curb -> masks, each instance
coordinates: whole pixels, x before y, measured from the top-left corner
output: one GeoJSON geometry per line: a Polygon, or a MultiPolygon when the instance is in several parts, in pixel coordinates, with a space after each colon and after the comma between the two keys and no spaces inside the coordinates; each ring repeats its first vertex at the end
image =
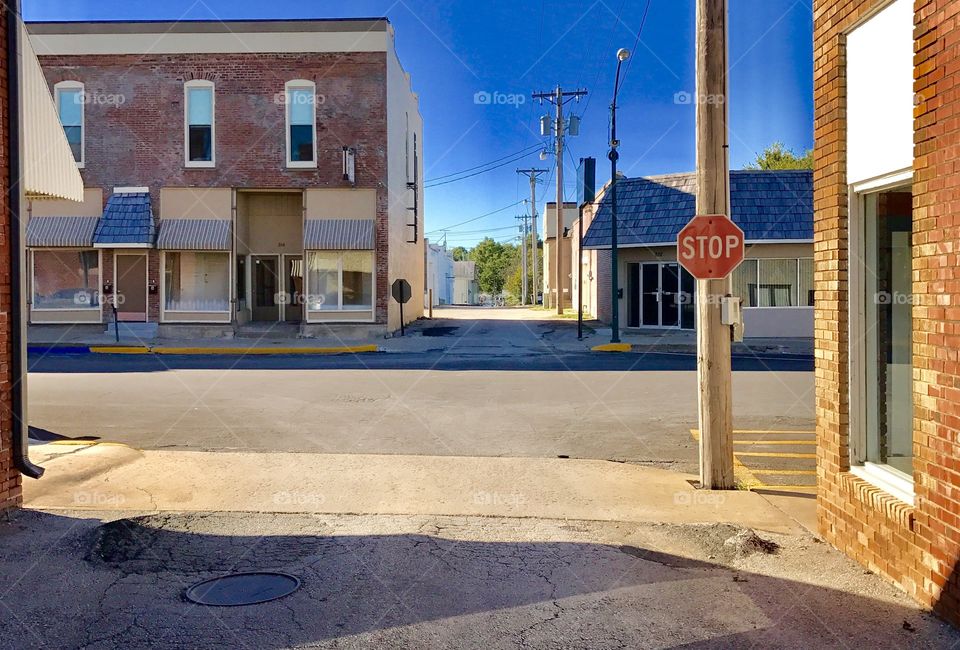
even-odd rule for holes
{"type": "Polygon", "coordinates": [[[593,346],[590,350],[597,352],[630,352],[633,346],[629,343],[609,343],[593,346]]]}
{"type": "Polygon", "coordinates": [[[222,347],[170,347],[136,346],[28,346],[28,353],[37,354],[94,354],[139,355],[153,354],[162,355],[233,355],[237,356],[258,355],[326,355],[372,353],[380,351],[379,346],[371,344],[367,345],[333,347],[286,347],[264,348],[222,347]]]}

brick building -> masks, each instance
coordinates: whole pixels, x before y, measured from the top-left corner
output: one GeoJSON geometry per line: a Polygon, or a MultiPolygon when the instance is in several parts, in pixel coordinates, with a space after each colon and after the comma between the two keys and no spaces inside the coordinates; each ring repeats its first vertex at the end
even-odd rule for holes
{"type": "Polygon", "coordinates": [[[960,3],[956,0],[816,0],[814,7],[816,177],[815,181],[816,405],[818,444],[818,515],[820,531],[830,542],[956,624],[960,624],[960,280],[957,248],[960,237],[960,172],[956,166],[960,133],[960,42],[957,38],[960,3]]]}
{"type": "MultiPolygon", "coordinates": [[[[400,314],[388,291],[395,278],[407,278],[416,296],[422,294],[425,274],[422,232],[422,122],[415,93],[395,54],[392,27],[386,19],[341,20],[33,23],[28,26],[87,190],[82,205],[47,204],[31,206],[27,243],[31,260],[30,316],[32,325],[85,325],[98,330],[113,319],[112,309],[138,333],[165,336],[230,335],[239,328],[304,334],[372,335],[399,328],[400,314]]],[[[403,311],[408,321],[421,315],[422,307],[417,300],[403,311]]]]}
{"type": "Polygon", "coordinates": [[[66,204],[82,200],[83,187],[39,64],[19,17],[19,2],[8,2],[0,9],[0,512],[21,505],[21,475],[37,477],[44,471],[29,461],[25,407],[26,403],[25,360],[25,285],[23,239],[25,232],[22,216],[27,201],[57,200],[66,204]]]}

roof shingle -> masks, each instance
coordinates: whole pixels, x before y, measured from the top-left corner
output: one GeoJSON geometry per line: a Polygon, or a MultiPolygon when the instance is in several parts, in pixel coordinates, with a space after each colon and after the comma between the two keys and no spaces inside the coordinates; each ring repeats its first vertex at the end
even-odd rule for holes
{"type": "Polygon", "coordinates": [[[153,216],[149,192],[132,192],[130,193],[114,193],[109,199],[94,234],[94,244],[100,246],[153,245],[156,233],[156,228],[153,216]]]}
{"type": "MultiPolygon", "coordinates": [[[[813,241],[813,191],[812,172],[808,170],[788,170],[762,171],[744,170],[730,172],[732,219],[744,230],[746,241],[813,241]]],[[[621,247],[673,243],[678,233],[695,214],[696,174],[686,173],[631,179],[621,179],[617,181],[618,243],[621,247]]],[[[609,248],[611,235],[610,196],[608,192],[603,198],[596,217],[585,234],[583,244],[585,248],[609,248]]]]}

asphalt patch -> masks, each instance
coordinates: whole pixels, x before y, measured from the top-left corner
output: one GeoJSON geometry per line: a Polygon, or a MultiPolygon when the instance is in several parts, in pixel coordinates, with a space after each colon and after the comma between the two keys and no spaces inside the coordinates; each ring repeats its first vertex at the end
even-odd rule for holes
{"type": "Polygon", "coordinates": [[[425,337],[435,337],[450,336],[454,334],[459,327],[457,326],[433,326],[422,330],[421,334],[425,337]]]}

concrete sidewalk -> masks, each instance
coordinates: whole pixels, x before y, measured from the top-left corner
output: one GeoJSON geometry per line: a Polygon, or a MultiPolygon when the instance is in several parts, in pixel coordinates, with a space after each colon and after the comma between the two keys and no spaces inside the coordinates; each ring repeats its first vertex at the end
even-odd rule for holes
{"type": "Polygon", "coordinates": [[[809,520],[810,499],[797,498],[795,513],[778,508],[759,494],[741,491],[713,492],[694,489],[696,476],[624,463],[572,459],[233,452],[144,451],[117,444],[76,442],[32,446],[30,455],[48,470],[43,479],[24,483],[25,505],[35,508],[112,508],[141,511],[208,511],[475,516],[592,520],[618,522],[697,523],[727,523],[786,534],[802,529],[797,520],[809,520]]]}

